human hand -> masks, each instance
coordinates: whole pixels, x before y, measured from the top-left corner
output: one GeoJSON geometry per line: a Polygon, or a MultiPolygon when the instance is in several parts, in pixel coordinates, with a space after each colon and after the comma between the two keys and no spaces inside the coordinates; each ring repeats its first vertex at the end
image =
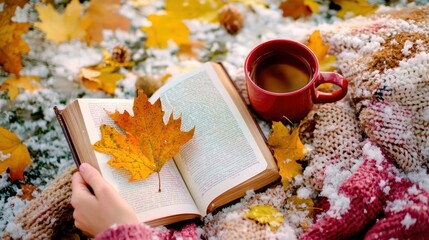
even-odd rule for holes
{"type": "Polygon", "coordinates": [[[135,224],[139,223],[136,215],[130,205],[105,181],[97,170],[87,163],[82,163],[79,168],[79,172],[74,173],[72,180],[72,194],[71,203],[74,208],[73,216],[75,220],[75,226],[92,237],[97,235],[109,227],[114,224],[135,224]],[[93,193],[90,190],[88,186],[92,187],[93,193]]]}

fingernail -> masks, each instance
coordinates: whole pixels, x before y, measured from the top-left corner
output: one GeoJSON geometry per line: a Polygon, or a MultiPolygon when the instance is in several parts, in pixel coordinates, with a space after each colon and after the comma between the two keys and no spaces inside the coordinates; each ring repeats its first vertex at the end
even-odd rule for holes
{"type": "Polygon", "coordinates": [[[88,168],[87,163],[82,163],[79,168],[80,173],[81,172],[85,172],[88,168]]]}

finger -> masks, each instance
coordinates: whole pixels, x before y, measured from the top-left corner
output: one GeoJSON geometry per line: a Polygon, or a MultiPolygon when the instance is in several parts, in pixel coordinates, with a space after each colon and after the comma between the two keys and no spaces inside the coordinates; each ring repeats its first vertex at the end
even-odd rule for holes
{"type": "Polygon", "coordinates": [[[95,168],[90,165],[86,163],[82,163],[79,168],[79,171],[84,181],[93,189],[96,195],[101,192],[100,191],[106,187],[106,183],[99,172],[95,168]]]}
{"type": "Polygon", "coordinates": [[[89,189],[88,188],[87,184],[79,172],[77,172],[73,174],[72,179],[72,192],[77,193],[90,193],[89,189]]]}

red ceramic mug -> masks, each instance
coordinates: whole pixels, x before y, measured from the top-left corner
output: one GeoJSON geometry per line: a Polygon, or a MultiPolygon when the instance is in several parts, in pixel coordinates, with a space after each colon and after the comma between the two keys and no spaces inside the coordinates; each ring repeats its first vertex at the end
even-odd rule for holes
{"type": "Polygon", "coordinates": [[[325,103],[338,101],[346,95],[348,84],[347,80],[339,74],[332,72],[320,72],[317,57],[308,47],[301,43],[292,40],[284,39],[275,39],[260,44],[253,49],[246,58],[244,66],[248,96],[251,106],[259,116],[268,121],[296,122],[304,118],[312,108],[313,103],[325,103]],[[339,86],[338,90],[331,93],[327,93],[319,91],[315,88],[324,83],[331,83],[339,86]]]}

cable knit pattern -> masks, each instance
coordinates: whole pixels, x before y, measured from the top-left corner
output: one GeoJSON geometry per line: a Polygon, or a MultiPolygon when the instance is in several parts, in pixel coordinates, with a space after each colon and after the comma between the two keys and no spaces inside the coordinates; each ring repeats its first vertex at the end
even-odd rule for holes
{"type": "Polygon", "coordinates": [[[324,216],[313,225],[308,230],[300,239],[343,239],[352,236],[361,230],[370,223],[374,222],[379,214],[384,211],[384,217],[375,224],[366,234],[365,239],[386,239],[397,238],[402,239],[416,237],[423,238],[429,234],[429,217],[428,200],[429,194],[419,188],[408,180],[399,176],[398,170],[389,160],[385,158],[380,149],[373,143],[367,142],[363,149],[364,151],[364,162],[353,175],[344,182],[340,188],[339,192],[351,200],[349,206],[340,217],[332,216],[332,208],[327,211],[324,216]]]}

